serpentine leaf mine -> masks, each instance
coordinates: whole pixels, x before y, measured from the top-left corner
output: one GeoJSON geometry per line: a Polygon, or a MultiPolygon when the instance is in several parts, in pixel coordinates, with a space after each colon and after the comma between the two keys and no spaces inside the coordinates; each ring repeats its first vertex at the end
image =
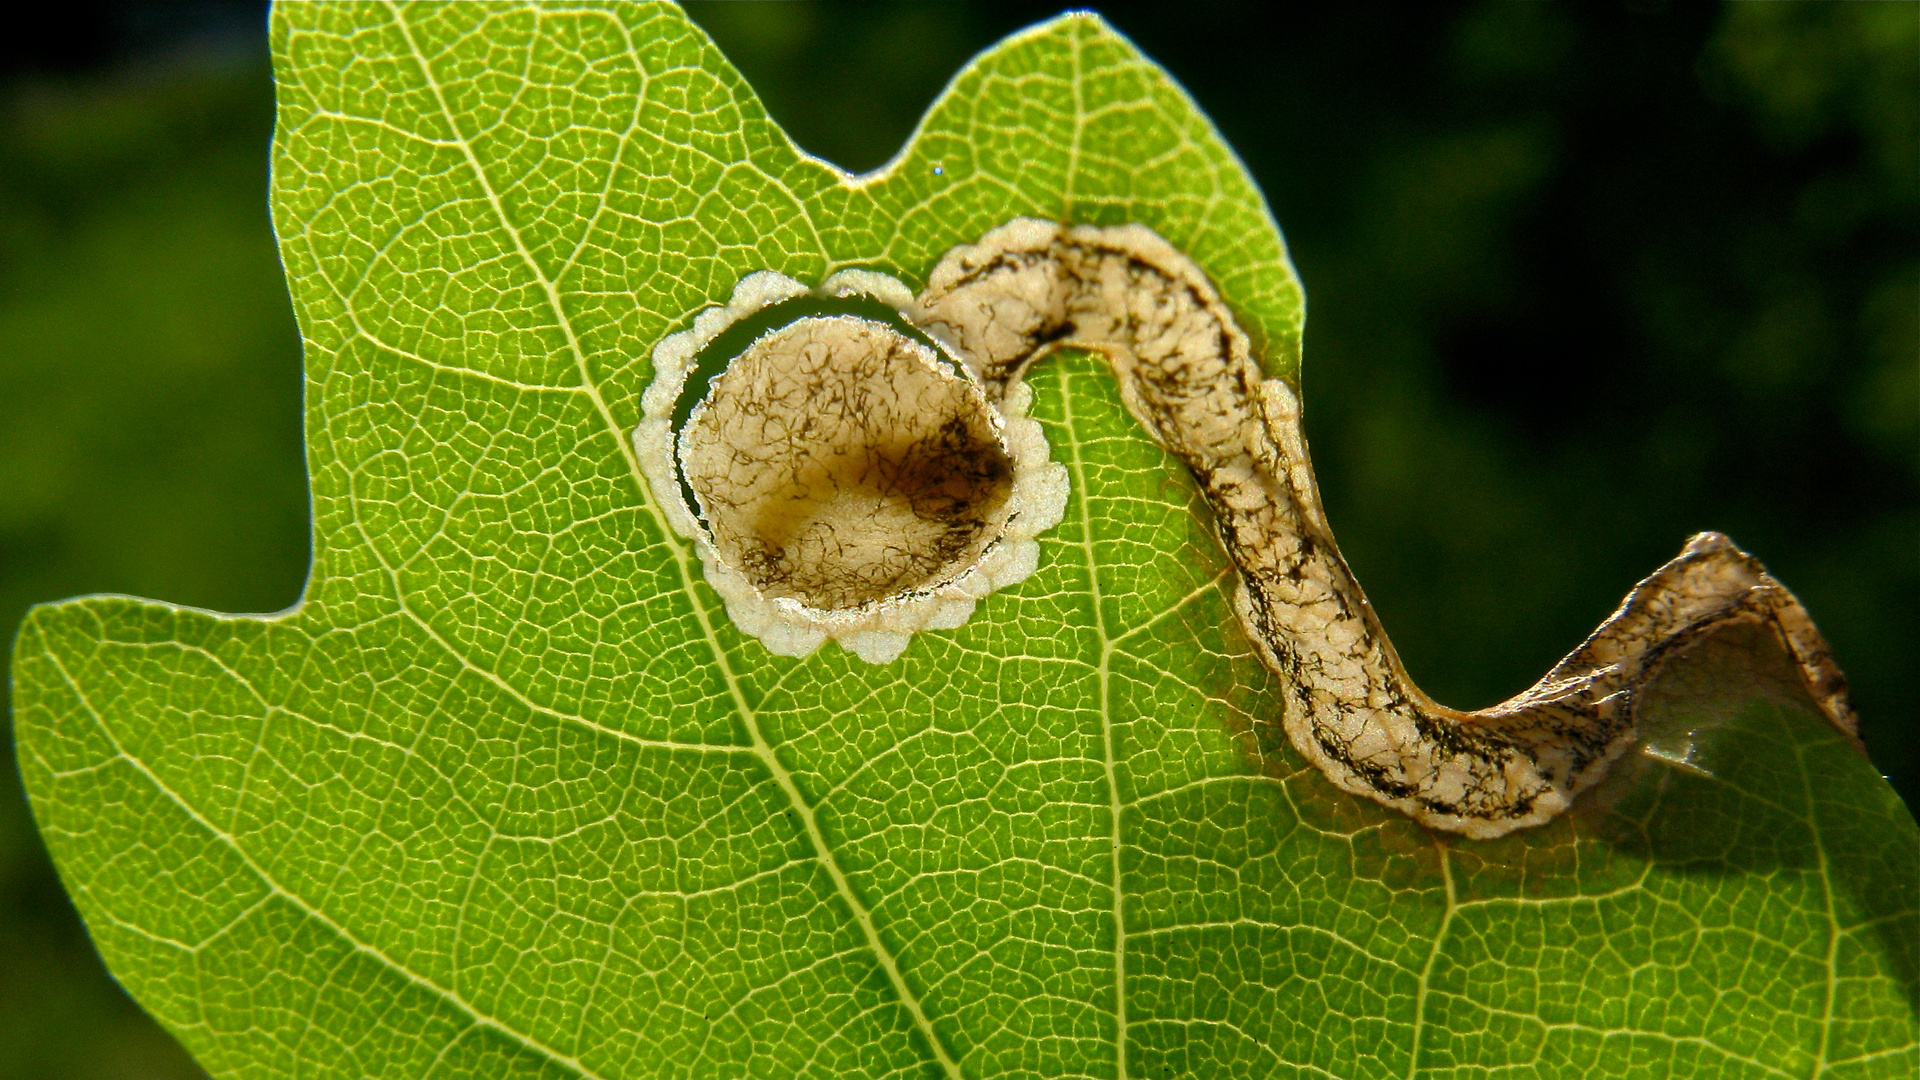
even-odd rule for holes
{"type": "Polygon", "coordinates": [[[1036,565],[1037,535],[1061,519],[1067,487],[1027,409],[1023,372],[1052,348],[1072,346],[1105,355],[1130,411],[1195,477],[1239,577],[1235,607],[1261,658],[1288,686],[1283,723],[1293,745],[1341,788],[1397,809],[1434,828],[1486,839],[1551,820],[1633,743],[1637,698],[1667,660],[1721,626],[1754,621],[1772,628],[1827,718],[1851,737],[1857,729],[1842,676],[1802,605],[1752,558],[1718,533],[1703,533],[1637,587],[1588,640],[1520,696],[1475,713],[1444,708],[1414,686],[1335,544],[1320,504],[1291,386],[1264,376],[1241,329],[1200,268],[1142,225],[1101,228],[1019,218],[946,255],[917,299],[898,281],[866,271],[842,271],[816,290],[767,271],[742,280],[728,305],[699,313],[691,329],[663,340],[635,442],[656,497],[692,541],[735,623],[781,654],[805,654],[830,637],[873,663],[893,660],[915,630],[958,627],[989,591],[1025,578],[1036,565]],[[732,356],[706,356],[729,330],[770,312],[775,322],[732,356]],[[849,298],[883,306],[891,318],[805,309],[849,298]],[[682,399],[694,372],[725,362],[690,409],[682,399]]]}

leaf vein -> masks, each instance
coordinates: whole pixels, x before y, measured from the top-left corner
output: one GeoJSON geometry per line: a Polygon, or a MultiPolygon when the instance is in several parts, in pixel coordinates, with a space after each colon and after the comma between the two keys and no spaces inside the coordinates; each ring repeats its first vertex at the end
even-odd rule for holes
{"type": "MultiPolygon", "coordinates": [[[[753,742],[752,751],[770,771],[799,816],[821,864],[858,925],[894,990],[945,1072],[957,1080],[961,1071],[907,984],[895,958],[882,941],[866,907],[839,866],[818,825],[812,805],[808,803],[766,739],[755,711],[750,707],[704,605],[698,602],[684,544],[671,546],[689,600],[753,742]]],[[[460,146],[476,179],[492,206],[503,231],[512,239],[528,270],[545,293],[550,308],[574,356],[585,389],[605,422],[609,434],[625,459],[640,497],[668,534],[663,515],[651,501],[650,492],[631,447],[594,382],[556,286],[547,280],[501,203],[476,155],[463,138],[460,146]]],[[[460,128],[406,20],[392,0],[385,1],[442,113],[457,137],[460,128]]]]}
{"type": "Polygon", "coordinates": [[[142,775],[158,792],[233,853],[268,890],[282,898],[345,942],[354,952],[368,956],[409,983],[432,994],[467,1015],[474,1023],[493,1029],[588,1080],[604,1080],[574,1057],[550,1046],[479,1009],[461,995],[412,970],[371,943],[362,940],[328,914],[282,884],[249,854],[239,840],[209,820],[188,799],[176,792],[140,758],[129,752],[58,656],[48,650],[41,655],[55,668],[118,755],[142,775]]]}

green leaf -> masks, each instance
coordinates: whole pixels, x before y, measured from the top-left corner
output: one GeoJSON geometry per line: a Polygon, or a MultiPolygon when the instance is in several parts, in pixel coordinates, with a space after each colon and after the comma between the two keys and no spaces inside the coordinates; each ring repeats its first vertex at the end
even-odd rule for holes
{"type": "Polygon", "coordinates": [[[1295,377],[1304,304],[1278,233],[1248,176],[1180,89],[1094,16],[1069,15],[1007,40],[963,71],[889,169],[853,180],[794,148],[700,31],[666,6],[531,7],[283,5],[273,25],[280,99],[272,202],[307,354],[315,566],[302,604],[275,616],[228,616],[109,596],[37,608],[20,631],[14,669],[20,765],[47,841],[111,969],[215,1074],[405,1077],[1431,1075],[1910,1076],[1915,1068],[1920,832],[1870,764],[1814,714],[1770,638],[1729,632],[1682,659],[1645,708],[1645,743],[1566,818],[1493,842],[1451,840],[1333,789],[1278,732],[1279,693],[1230,611],[1231,578],[1190,480],[1131,420],[1102,361],[1059,354],[1033,373],[1034,407],[1073,491],[1032,578],[985,600],[961,629],[920,633],[896,662],[871,666],[836,648],[783,660],[737,631],[650,500],[630,448],[653,345],[763,268],[813,283],[849,265],[885,270],[917,286],[944,252],[1016,216],[1150,226],[1206,268],[1276,374],[1295,377]]]}

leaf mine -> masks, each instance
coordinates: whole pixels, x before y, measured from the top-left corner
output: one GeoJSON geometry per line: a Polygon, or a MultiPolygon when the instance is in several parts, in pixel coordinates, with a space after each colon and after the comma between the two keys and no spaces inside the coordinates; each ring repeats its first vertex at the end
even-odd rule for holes
{"type": "Polygon", "coordinates": [[[851,316],[808,316],[764,335],[733,361],[694,410],[680,438],[679,463],[707,523],[719,558],[741,569],[762,593],[826,610],[848,610],[927,586],[975,561],[1002,530],[1011,489],[1012,463],[1001,445],[998,421],[977,384],[941,366],[925,346],[877,322],[851,316]]]}
{"type": "Polygon", "coordinates": [[[988,396],[970,369],[927,337],[854,312],[807,313],[764,330],[710,379],[690,410],[681,400],[704,352],[740,321],[794,300],[864,298],[903,313],[913,307],[909,290],[885,275],[848,270],[814,291],[770,271],[743,278],[729,306],[702,312],[691,329],[662,341],[635,444],[654,492],[677,530],[695,542],[708,577],[735,623],[779,654],[806,655],[830,637],[871,663],[894,660],[917,630],[954,628],[967,622],[982,595],[1029,577],[1039,562],[1036,535],[1060,521],[1067,484],[1021,394],[988,396]]]}
{"type": "Polygon", "coordinates": [[[1052,348],[1072,345],[1106,354],[1131,413],[1192,472],[1214,514],[1217,533],[1239,572],[1236,611],[1266,665],[1289,687],[1283,723],[1294,746],[1342,788],[1395,808],[1431,827],[1486,839],[1545,822],[1562,811],[1634,741],[1637,698],[1666,661],[1717,628],[1744,621],[1771,626],[1828,719],[1851,737],[1856,723],[1832,655],[1799,602],[1752,558],[1719,534],[1702,533],[1638,587],[1592,636],[1530,689],[1502,704],[1471,713],[1442,707],[1413,685],[1335,543],[1323,512],[1301,429],[1299,398],[1283,380],[1264,378],[1246,336],[1198,266],[1144,226],[1069,228],[1022,218],[948,254],[933,271],[915,318],[961,355],[991,395],[1013,393],[1028,365],[1052,348]]]}
{"type": "Polygon", "coordinates": [[[1196,478],[1239,579],[1234,606],[1258,653],[1288,688],[1283,723],[1294,746],[1344,790],[1371,798],[1435,828],[1487,839],[1553,819],[1634,742],[1636,700],[1669,659],[1721,626],[1756,621],[1773,629],[1826,717],[1851,737],[1856,727],[1842,676],[1804,609],[1759,563],[1719,534],[1703,533],[1640,585],[1591,637],[1525,693],[1470,713],[1441,706],[1412,683],[1334,541],[1319,500],[1292,387],[1263,375],[1244,333],[1201,269],[1156,234],[1140,225],[1103,228],[1018,219],[943,257],[917,300],[896,280],[865,271],[842,272],[815,291],[768,271],[743,279],[728,307],[708,310],[656,349],[656,376],[635,441],[656,495],[697,549],[733,620],[776,652],[803,655],[831,637],[872,663],[893,660],[915,630],[958,627],[986,592],[1026,578],[1038,563],[1035,536],[1061,519],[1066,487],[1027,411],[1024,371],[1048,350],[1069,345],[1105,355],[1129,410],[1196,478]],[[677,430],[672,422],[699,353],[740,320],[802,296],[871,298],[901,314],[907,329],[853,314],[806,314],[768,329],[727,362],[677,430]]]}

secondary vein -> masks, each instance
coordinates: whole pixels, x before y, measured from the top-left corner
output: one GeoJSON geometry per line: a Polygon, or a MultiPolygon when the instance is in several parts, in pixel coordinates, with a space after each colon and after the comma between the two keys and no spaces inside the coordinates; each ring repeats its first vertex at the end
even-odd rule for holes
{"type": "Polygon", "coordinates": [[[1075,490],[1079,496],[1081,531],[1080,543],[1086,562],[1095,627],[1101,641],[1098,668],[1098,706],[1103,732],[1104,770],[1109,791],[1112,910],[1115,934],[1115,966],[1114,970],[1116,1075],[1122,1080],[1129,1078],[1128,1051],[1129,1027],[1126,990],[1127,928],[1125,924],[1121,820],[1124,807],[1116,775],[1117,756],[1110,695],[1110,663],[1117,641],[1108,631],[1092,535],[1092,524],[1088,508],[1086,472],[1072,410],[1072,373],[1064,368],[1061,373],[1061,407],[1075,490]]]}
{"type": "Polygon", "coordinates": [[[1432,973],[1445,942],[1458,905],[1450,858],[1450,848],[1445,840],[1435,838],[1434,842],[1439,854],[1445,891],[1446,907],[1429,953],[1418,978],[1415,1004],[1416,1008],[1406,1076],[1409,1080],[1418,1075],[1421,1046],[1432,973]]]}
{"type": "Polygon", "coordinates": [[[56,654],[48,650],[41,655],[55,668],[106,738],[118,758],[125,761],[169,801],[235,855],[272,895],[281,897],[344,941],[353,951],[367,955],[408,982],[435,995],[465,1014],[477,1026],[495,1030],[588,1080],[603,1080],[576,1058],[550,1046],[479,1009],[452,988],[442,986],[391,957],[375,945],[361,940],[315,905],[279,882],[246,851],[237,838],[213,823],[190,802],[175,791],[141,759],[125,749],[115,732],[56,654]]]}

